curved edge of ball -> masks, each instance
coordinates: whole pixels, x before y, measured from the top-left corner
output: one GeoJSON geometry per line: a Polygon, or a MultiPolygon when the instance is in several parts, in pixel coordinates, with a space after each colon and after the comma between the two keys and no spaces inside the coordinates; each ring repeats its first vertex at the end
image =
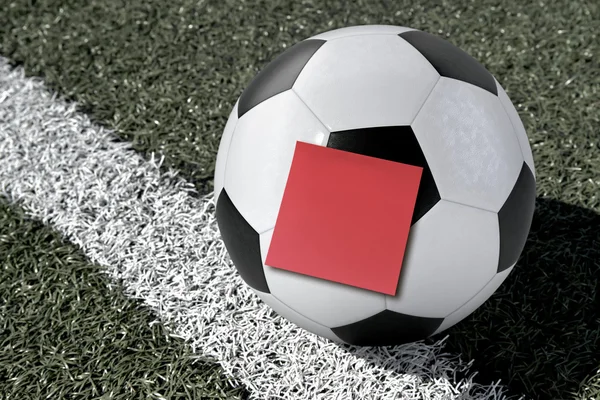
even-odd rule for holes
{"type": "Polygon", "coordinates": [[[452,313],[445,317],[442,323],[432,335],[436,335],[450,328],[465,319],[481,306],[493,295],[506,279],[513,269],[515,265],[497,274],[474,296],[462,306],[452,313]]]}
{"type": "Polygon", "coordinates": [[[239,98],[235,103],[231,112],[230,113],[222,134],[217,154],[215,166],[214,185],[214,200],[216,205],[219,196],[224,186],[226,165],[228,157],[229,151],[228,151],[234,134],[238,119],[238,110],[239,98]]]}
{"type": "Polygon", "coordinates": [[[416,29],[402,26],[388,25],[376,25],[370,24],[368,25],[358,25],[345,27],[319,33],[306,39],[306,40],[317,39],[329,41],[345,37],[358,35],[379,34],[385,34],[396,35],[410,31],[415,31],[416,29]]]}

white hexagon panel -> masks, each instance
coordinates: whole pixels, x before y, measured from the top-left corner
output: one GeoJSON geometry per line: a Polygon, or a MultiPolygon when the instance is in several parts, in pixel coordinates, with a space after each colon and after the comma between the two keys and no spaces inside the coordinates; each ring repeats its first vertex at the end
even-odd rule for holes
{"type": "Polygon", "coordinates": [[[477,309],[494,294],[509,275],[515,266],[513,265],[507,269],[494,275],[492,279],[480,290],[471,298],[466,303],[462,305],[456,310],[445,317],[443,321],[434,334],[441,332],[451,327],[467,317],[477,309]]]}
{"type": "Polygon", "coordinates": [[[439,78],[439,74],[417,50],[397,35],[389,34],[361,34],[339,38],[326,42],[310,59],[302,70],[292,88],[330,131],[340,131],[365,127],[384,126],[409,125],[439,78]]]}
{"type": "Polygon", "coordinates": [[[288,90],[265,100],[250,110],[239,119],[229,150],[228,157],[236,161],[227,164],[225,175],[225,186],[231,199],[248,223],[259,233],[263,232],[274,227],[293,157],[296,141],[300,141],[318,145],[323,145],[327,143],[329,132],[298,97],[293,92],[288,90]]]}
{"type": "Polygon", "coordinates": [[[335,335],[331,329],[317,323],[310,319],[305,317],[292,309],[283,303],[272,294],[256,291],[254,291],[262,301],[270,307],[278,314],[292,323],[308,331],[317,335],[339,343],[344,343],[340,338],[335,335]]]}
{"type": "Polygon", "coordinates": [[[500,243],[497,214],[493,212],[442,200],[412,227],[406,253],[403,262],[396,296],[386,296],[386,308],[391,311],[424,317],[443,318],[465,303],[491,280],[497,272],[500,243]]]}
{"type": "Polygon", "coordinates": [[[521,170],[523,159],[520,147],[511,122],[496,95],[480,88],[454,79],[442,77],[421,109],[411,126],[422,148],[438,186],[441,198],[467,205],[497,212],[507,199],[521,170]]]}

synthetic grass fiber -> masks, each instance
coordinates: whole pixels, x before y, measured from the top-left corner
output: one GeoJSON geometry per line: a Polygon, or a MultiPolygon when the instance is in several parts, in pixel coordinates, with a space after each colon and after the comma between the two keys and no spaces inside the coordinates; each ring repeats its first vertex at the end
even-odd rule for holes
{"type": "MultiPolygon", "coordinates": [[[[545,2],[493,1],[415,2],[390,2],[378,1],[336,2],[152,1],[0,1],[0,54],[23,66],[28,75],[42,76],[50,88],[72,100],[98,124],[114,128],[116,133],[150,160],[152,151],[164,156],[163,173],[172,166],[203,195],[211,191],[214,160],[220,134],[233,102],[258,69],[286,47],[315,33],[347,25],[379,23],[409,26],[441,35],[479,59],[500,81],[519,110],[532,144],[536,168],[539,200],[532,233],[520,263],[496,295],[465,322],[452,329],[444,350],[459,353],[466,361],[475,358],[476,379],[486,383],[502,378],[512,391],[541,399],[599,398],[600,330],[598,222],[600,171],[599,74],[597,28],[600,17],[597,1],[561,1],[545,2]]],[[[92,213],[89,219],[75,220],[104,232],[110,225],[96,223],[92,213]]],[[[50,224],[52,212],[48,206],[37,206],[47,211],[32,214],[50,224]]],[[[19,193],[8,198],[31,207],[19,193]]],[[[44,193],[52,193],[60,182],[54,182],[44,193]]],[[[86,197],[90,188],[80,187],[77,192],[86,197]]],[[[208,226],[214,222],[209,215],[204,217],[208,226]]],[[[84,228],[75,226],[68,228],[78,232],[84,228]]],[[[200,203],[194,206],[211,209],[200,203]]]]}
{"type": "Polygon", "coordinates": [[[81,398],[100,398],[103,393],[106,399],[142,399],[187,398],[202,399],[240,398],[242,391],[230,388],[221,369],[193,354],[182,339],[169,335],[162,324],[145,307],[123,295],[121,288],[108,278],[99,265],[91,264],[76,246],[64,242],[58,233],[47,227],[26,217],[21,209],[0,202],[0,257],[2,269],[0,276],[0,292],[2,296],[0,307],[0,399],[81,398]]]}

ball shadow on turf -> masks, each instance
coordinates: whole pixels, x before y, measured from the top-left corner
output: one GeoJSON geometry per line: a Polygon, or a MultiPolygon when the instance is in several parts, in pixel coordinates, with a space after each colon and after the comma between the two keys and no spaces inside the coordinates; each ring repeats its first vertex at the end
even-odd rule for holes
{"type": "MultiPolygon", "coordinates": [[[[597,212],[551,199],[538,197],[531,229],[525,248],[516,267],[496,293],[474,313],[450,329],[425,341],[431,345],[448,334],[443,352],[459,354],[463,360],[474,360],[471,370],[459,375],[457,379],[476,372],[475,383],[488,384],[499,380],[507,387],[509,395],[523,395],[535,399],[567,399],[578,391],[581,382],[596,371],[600,363],[600,216],[597,212]]],[[[411,351],[408,347],[391,348],[387,351],[343,345],[346,350],[383,368],[390,368],[390,353],[397,350],[398,357],[404,351],[411,351]]],[[[436,378],[433,370],[428,379],[436,378]]],[[[406,372],[398,369],[398,373],[406,372]]]]}

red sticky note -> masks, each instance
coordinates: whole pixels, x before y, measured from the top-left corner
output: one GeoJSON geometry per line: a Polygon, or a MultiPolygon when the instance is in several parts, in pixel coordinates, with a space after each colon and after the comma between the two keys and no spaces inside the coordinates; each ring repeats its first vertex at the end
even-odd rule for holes
{"type": "Polygon", "coordinates": [[[290,171],[266,260],[267,266],[290,271],[390,295],[395,295],[423,168],[301,142],[297,142],[290,171]]]}

